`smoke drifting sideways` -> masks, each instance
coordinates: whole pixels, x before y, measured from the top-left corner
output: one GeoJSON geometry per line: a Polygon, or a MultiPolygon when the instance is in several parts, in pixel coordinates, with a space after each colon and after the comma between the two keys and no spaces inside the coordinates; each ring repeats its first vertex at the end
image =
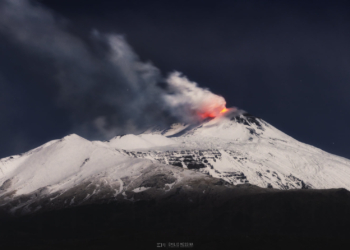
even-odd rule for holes
{"type": "Polygon", "coordinates": [[[196,122],[199,120],[209,118],[213,118],[219,115],[228,111],[226,107],[226,102],[224,98],[220,96],[214,94],[207,89],[202,88],[198,87],[197,83],[189,81],[185,76],[182,76],[180,72],[175,72],[170,74],[166,81],[168,83],[170,94],[164,95],[164,99],[171,109],[176,117],[178,117],[186,122],[191,123],[196,122]]]}
{"type": "Polygon", "coordinates": [[[10,72],[20,72],[26,84],[39,85],[44,88],[54,89],[54,99],[55,105],[68,111],[70,118],[73,132],[90,139],[109,139],[117,134],[126,133],[139,133],[152,126],[167,126],[174,122],[194,122],[209,117],[213,117],[224,111],[226,103],[223,97],[215,95],[208,90],[199,87],[178,72],[171,73],[167,79],[163,79],[160,70],[149,62],[142,62],[138,56],[128,44],[123,36],[116,34],[102,34],[95,30],[86,36],[72,32],[70,22],[57,16],[49,10],[34,2],[25,0],[3,0],[0,4],[0,37],[6,45],[6,50],[0,50],[8,55],[0,57],[0,64],[5,66],[7,57],[16,62],[6,66],[14,68],[8,69],[0,68],[0,78],[10,83],[13,78],[10,72]]]}

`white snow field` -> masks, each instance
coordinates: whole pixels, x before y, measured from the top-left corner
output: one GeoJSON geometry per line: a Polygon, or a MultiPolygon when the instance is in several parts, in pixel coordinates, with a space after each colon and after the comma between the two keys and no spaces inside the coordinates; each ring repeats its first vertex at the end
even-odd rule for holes
{"type": "MultiPolygon", "coordinates": [[[[9,194],[14,197],[24,194],[28,194],[43,188],[43,193],[51,193],[62,190],[67,190],[84,182],[97,180],[116,189],[116,193],[123,193],[123,178],[132,176],[137,177],[142,170],[155,163],[165,166],[173,165],[219,178],[233,184],[249,183],[262,187],[286,189],[313,188],[317,189],[336,188],[345,188],[350,190],[350,160],[330,154],[312,146],[300,142],[292,138],[260,119],[245,113],[231,111],[213,119],[205,121],[197,125],[174,124],[171,128],[164,130],[151,129],[140,135],[132,135],[118,136],[106,142],[96,141],[89,141],[77,135],[73,134],[58,140],[51,141],[24,154],[4,158],[0,160],[0,197],[9,194]]],[[[143,192],[147,187],[135,187],[134,192],[143,192]]]]}

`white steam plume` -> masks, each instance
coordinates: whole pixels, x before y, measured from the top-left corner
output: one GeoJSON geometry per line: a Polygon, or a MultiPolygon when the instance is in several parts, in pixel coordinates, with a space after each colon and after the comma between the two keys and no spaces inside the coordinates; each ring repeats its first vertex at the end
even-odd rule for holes
{"type": "Polygon", "coordinates": [[[70,23],[57,17],[50,11],[39,4],[34,4],[27,0],[0,0],[0,46],[7,48],[2,50],[0,74],[4,79],[0,78],[0,84],[4,84],[14,78],[13,74],[19,77],[24,76],[19,80],[26,84],[51,90],[56,106],[66,110],[70,115],[72,131],[90,139],[109,139],[118,133],[138,133],[154,125],[165,126],[177,121],[192,122],[208,117],[216,116],[224,108],[226,103],[223,97],[213,94],[207,89],[201,88],[177,72],[173,73],[165,80],[167,87],[161,88],[159,84],[163,80],[158,68],[147,62],[142,62],[126,41],[123,36],[115,34],[104,34],[94,31],[86,37],[75,33],[69,27],[70,23]],[[11,58],[12,64],[6,63],[7,58],[11,58]],[[22,74],[13,73],[18,71],[22,74]]]}
{"type": "Polygon", "coordinates": [[[181,75],[181,73],[177,72],[173,72],[166,80],[169,86],[170,93],[165,95],[164,94],[164,99],[176,116],[180,117],[187,122],[193,122],[194,120],[209,117],[214,117],[218,115],[226,106],[226,102],[224,98],[215,94],[204,88],[198,87],[197,83],[189,81],[186,77],[181,75]]]}

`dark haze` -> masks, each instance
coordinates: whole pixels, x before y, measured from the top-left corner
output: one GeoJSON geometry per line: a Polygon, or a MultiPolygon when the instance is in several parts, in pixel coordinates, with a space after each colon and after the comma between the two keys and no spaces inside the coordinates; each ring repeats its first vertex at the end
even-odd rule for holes
{"type": "MultiPolygon", "coordinates": [[[[157,86],[162,80],[158,69],[148,62],[142,62],[127,43],[123,36],[115,34],[102,34],[95,30],[82,37],[70,31],[70,25],[68,21],[56,16],[42,6],[30,4],[28,1],[20,0],[0,2],[0,30],[2,45],[1,56],[1,86],[4,97],[0,99],[4,104],[0,106],[4,108],[2,125],[14,119],[19,115],[15,110],[11,110],[10,100],[5,99],[12,84],[22,85],[25,89],[9,93],[16,98],[26,94],[26,98],[37,98],[37,94],[30,93],[31,88],[42,91],[42,95],[48,95],[49,102],[53,102],[56,107],[68,113],[69,122],[71,131],[90,139],[108,139],[120,133],[136,133],[155,125],[164,125],[173,121],[167,114],[161,88],[157,86]]],[[[37,113],[35,109],[27,112],[37,113]]],[[[18,135],[19,141],[23,135],[18,135]]]]}
{"type": "Polygon", "coordinates": [[[60,138],[72,132],[94,139],[111,137],[118,133],[138,131],[150,125],[165,124],[173,121],[172,114],[159,93],[164,80],[160,72],[167,73],[177,69],[194,81],[226,99],[227,107],[236,106],[262,118],[284,132],[300,141],[313,145],[329,152],[350,158],[350,132],[348,128],[350,108],[350,49],[350,21],[348,1],[254,1],[250,0],[242,1],[143,1],[43,0],[39,2],[50,10],[16,0],[0,2],[0,141],[0,157],[23,152],[50,140],[60,138]],[[111,44],[112,39],[126,48],[128,65],[120,65],[114,58],[118,53],[111,44]],[[10,2],[18,5],[16,12],[5,11],[4,6],[10,2]],[[130,81],[130,73],[138,76],[130,81]],[[151,59],[153,64],[146,62],[151,59]]]}

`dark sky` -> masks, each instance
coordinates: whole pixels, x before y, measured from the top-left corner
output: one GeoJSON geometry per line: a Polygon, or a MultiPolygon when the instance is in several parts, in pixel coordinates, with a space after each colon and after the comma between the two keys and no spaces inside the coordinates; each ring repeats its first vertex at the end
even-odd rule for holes
{"type": "MultiPolygon", "coordinates": [[[[41,0],[41,4],[48,8],[44,12],[51,16],[30,22],[37,17],[30,16],[18,21],[18,16],[30,11],[7,14],[17,16],[15,22],[0,19],[0,109],[2,116],[0,123],[0,157],[23,152],[53,139],[60,138],[72,132],[80,134],[81,128],[76,130],[76,124],[83,124],[100,112],[105,112],[107,119],[124,127],[129,125],[119,122],[127,115],[107,116],[111,103],[95,104],[96,96],[84,96],[83,107],[72,103],[81,97],[81,87],[75,87],[75,81],[90,82],[88,71],[99,82],[111,82],[120,76],[109,69],[101,58],[105,50],[103,44],[97,47],[89,40],[93,29],[104,34],[122,34],[143,63],[149,61],[165,76],[174,70],[180,71],[193,81],[226,99],[228,107],[235,106],[262,118],[282,131],[298,140],[350,159],[350,31],[350,1],[267,1],[197,1],[189,0],[165,1],[41,0]],[[70,76],[69,95],[56,95],[61,85],[49,82],[61,72],[70,76]],[[16,25],[31,33],[23,40],[21,31],[14,37],[9,30],[16,25]],[[52,53],[51,42],[56,43],[48,39],[51,35],[64,38],[55,45],[63,52],[52,53]],[[68,59],[61,54],[66,52],[64,43],[75,44],[68,49],[75,55],[68,59]],[[89,53],[82,49],[81,43],[90,48],[89,53]],[[51,27],[64,26],[53,32],[51,27]],[[73,39],[65,34],[73,34],[73,39]],[[42,39],[39,44],[36,39],[42,39]]],[[[106,92],[113,94],[113,90],[101,90],[92,83],[93,92],[105,97],[106,92]]],[[[145,105],[152,111],[156,102],[144,101],[145,105]]],[[[149,100],[157,94],[150,89],[149,100]]],[[[145,114],[139,114],[140,119],[148,119],[145,114]]],[[[155,121],[160,114],[156,114],[149,122],[155,121]]],[[[119,109],[127,109],[120,102],[119,109]]],[[[33,0],[34,8],[39,5],[33,0]]]]}

